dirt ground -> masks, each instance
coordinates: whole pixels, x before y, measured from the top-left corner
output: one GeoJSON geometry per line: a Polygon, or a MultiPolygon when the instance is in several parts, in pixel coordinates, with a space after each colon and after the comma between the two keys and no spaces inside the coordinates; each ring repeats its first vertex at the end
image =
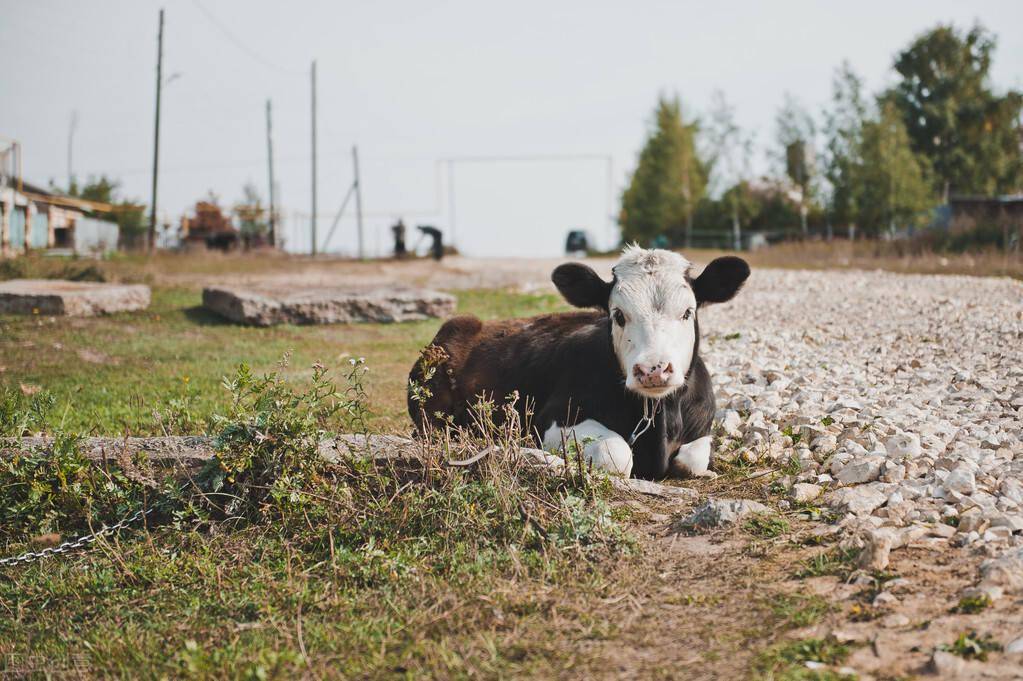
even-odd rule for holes
{"type": "MultiPolygon", "coordinates": [[[[646,560],[642,574],[621,574],[630,596],[612,604],[589,604],[617,625],[616,635],[580,651],[578,675],[585,678],[786,679],[837,679],[841,676],[785,675],[772,676],[756,669],[766,650],[797,640],[835,640],[851,649],[848,658],[834,668],[846,668],[861,680],[891,681],[911,678],[988,679],[1023,679],[1023,655],[991,652],[985,660],[962,660],[959,670],[935,672],[930,659],[935,648],[952,644],[963,633],[989,634],[1003,643],[1023,628],[1023,598],[1005,598],[975,614],[956,613],[960,590],[975,583],[984,554],[924,539],[894,553],[886,573],[868,577],[851,565],[849,575],[799,576],[809,559],[830,549],[811,541],[826,525],[792,518],[790,530],[771,538],[757,537],[744,523],[699,534],[677,533],[676,521],[685,515],[685,508],[663,502],[631,501],[642,529],[646,560]],[[814,622],[801,627],[797,616],[785,616],[787,603],[793,610],[817,601],[828,603],[827,611],[814,622]],[[882,605],[871,604],[880,589],[894,595],[897,601],[882,605]]],[[[767,485],[741,484],[722,478],[687,483],[705,496],[757,498],[771,506],[767,485]]]]}

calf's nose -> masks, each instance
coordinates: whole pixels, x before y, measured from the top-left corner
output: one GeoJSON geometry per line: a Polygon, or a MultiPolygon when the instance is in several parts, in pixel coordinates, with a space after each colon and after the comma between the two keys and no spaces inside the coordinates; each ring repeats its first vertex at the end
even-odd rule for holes
{"type": "Polygon", "coordinates": [[[638,363],[633,366],[632,373],[642,386],[650,388],[663,387],[668,384],[673,373],[673,367],[670,362],[651,365],[642,364],[638,363]]]}

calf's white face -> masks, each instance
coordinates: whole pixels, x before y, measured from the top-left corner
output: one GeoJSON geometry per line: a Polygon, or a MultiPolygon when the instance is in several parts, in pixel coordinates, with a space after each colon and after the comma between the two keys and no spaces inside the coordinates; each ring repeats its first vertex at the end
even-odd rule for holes
{"type": "Polygon", "coordinates": [[[610,315],[612,345],[625,379],[625,387],[636,394],[657,399],[662,398],[683,387],[694,356],[697,340],[697,308],[708,303],[723,302],[732,298],[749,276],[749,267],[742,259],[730,256],[716,259],[695,279],[689,278],[690,262],[682,256],[671,251],[630,246],[625,248],[619,261],[613,268],[614,280],[606,283],[589,267],[575,263],[560,265],[552,274],[552,280],[568,302],[579,307],[600,307],[610,315]]]}
{"type": "Polygon", "coordinates": [[[613,347],[626,380],[626,388],[645,397],[661,398],[683,386],[693,357],[696,340],[696,296],[686,277],[690,264],[683,256],[668,251],[628,248],[613,269],[614,279],[608,301],[613,347]]]}

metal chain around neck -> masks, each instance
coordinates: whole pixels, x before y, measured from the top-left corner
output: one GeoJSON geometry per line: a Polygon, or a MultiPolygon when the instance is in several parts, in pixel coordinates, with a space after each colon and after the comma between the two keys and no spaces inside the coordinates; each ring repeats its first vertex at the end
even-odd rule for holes
{"type": "Polygon", "coordinates": [[[643,398],[643,415],[630,436],[629,441],[630,446],[654,424],[656,414],[660,407],[660,400],[656,400],[652,398],[643,398]]]}
{"type": "Polygon", "coordinates": [[[65,542],[57,546],[43,549],[39,551],[30,551],[17,556],[0,559],[0,567],[19,564],[26,564],[53,555],[65,553],[84,547],[94,542],[101,537],[118,531],[152,512],[154,508],[140,510],[111,526],[104,525],[94,533],[83,536],[75,540],[65,542]]]}

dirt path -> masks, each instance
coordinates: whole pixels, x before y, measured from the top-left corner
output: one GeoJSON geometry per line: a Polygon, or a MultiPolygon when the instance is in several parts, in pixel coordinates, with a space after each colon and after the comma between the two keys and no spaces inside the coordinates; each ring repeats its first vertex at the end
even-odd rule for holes
{"type": "MultiPolygon", "coordinates": [[[[838,678],[823,675],[825,670],[854,673],[861,681],[917,678],[1023,679],[1023,655],[990,651],[985,661],[945,655],[942,668],[935,670],[931,658],[936,648],[953,645],[964,633],[991,634],[1002,641],[1013,631],[1023,631],[1023,613],[1020,599],[1004,599],[975,613],[955,612],[963,588],[975,583],[984,554],[922,541],[892,554],[893,560],[884,572],[857,570],[854,562],[835,566],[839,574],[802,576],[815,557],[835,550],[836,534],[819,545],[813,539],[829,526],[789,515],[788,527],[775,537],[760,536],[749,521],[694,533],[677,533],[677,524],[692,508],[645,501],[630,501],[644,544],[643,557],[612,578],[620,583],[621,593],[614,599],[590,599],[582,606],[614,628],[611,635],[580,645],[574,656],[573,678],[683,678],[687,679],[838,678]],[[804,662],[779,662],[779,653],[801,643],[810,650],[816,641],[845,646],[847,653],[841,661],[823,667],[821,676],[797,676],[811,671],[804,662]]],[[[703,494],[719,498],[735,484],[723,478],[695,484],[703,494]]],[[[775,507],[780,499],[763,487],[743,485],[743,493],[775,507]]]]}

